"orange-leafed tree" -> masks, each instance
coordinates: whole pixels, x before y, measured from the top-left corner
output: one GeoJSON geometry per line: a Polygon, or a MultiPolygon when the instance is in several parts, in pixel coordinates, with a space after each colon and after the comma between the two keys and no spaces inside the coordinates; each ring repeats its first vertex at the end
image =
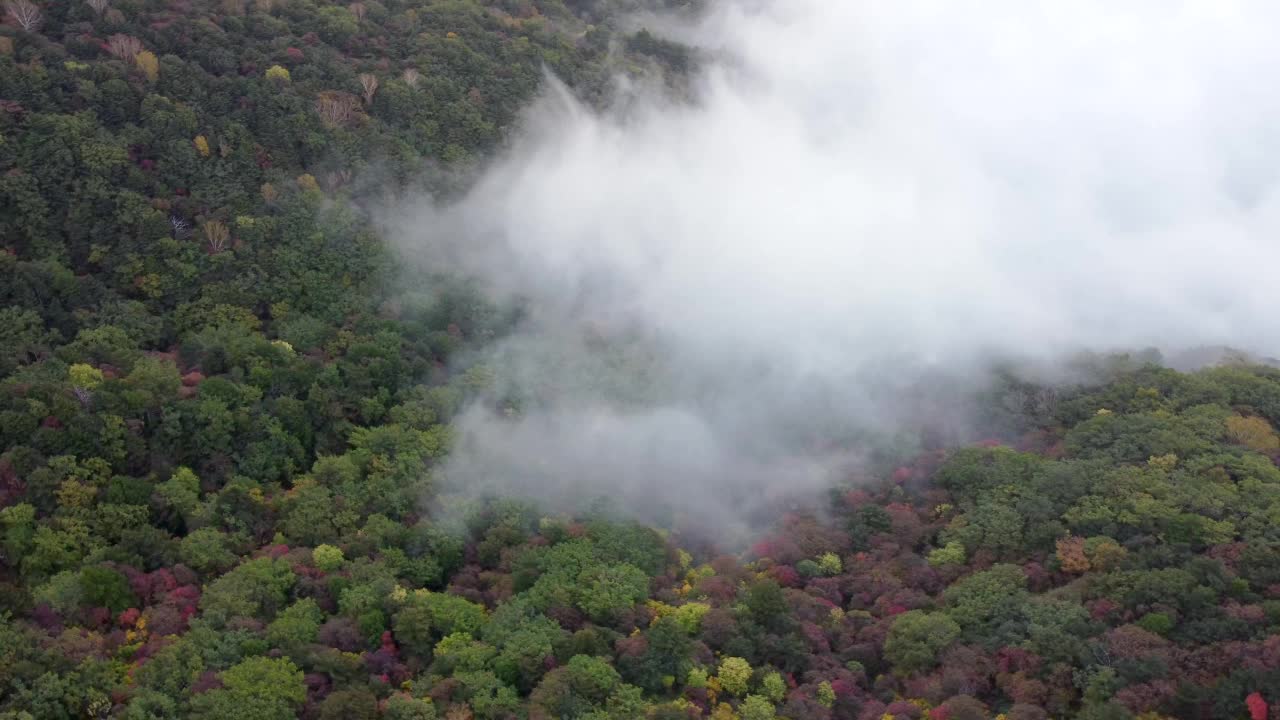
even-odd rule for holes
{"type": "Polygon", "coordinates": [[[1056,541],[1056,554],[1064,572],[1075,574],[1080,574],[1091,570],[1091,563],[1086,553],[1084,537],[1069,536],[1056,541]]]}

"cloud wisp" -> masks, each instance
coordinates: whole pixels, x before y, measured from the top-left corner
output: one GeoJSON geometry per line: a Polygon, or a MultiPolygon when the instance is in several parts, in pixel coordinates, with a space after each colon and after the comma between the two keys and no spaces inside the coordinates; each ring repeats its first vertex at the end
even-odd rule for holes
{"type": "Polygon", "coordinates": [[[1259,0],[1108,3],[995,0],[977,6],[937,1],[724,1],[698,22],[669,30],[710,58],[693,82],[693,101],[681,104],[654,94],[631,97],[620,112],[588,110],[554,82],[528,114],[519,136],[463,199],[446,206],[424,201],[406,212],[401,236],[409,255],[476,275],[499,297],[520,297],[529,309],[525,327],[494,352],[499,372],[539,390],[516,421],[474,408],[458,423],[463,439],[449,475],[540,496],[606,494],[623,504],[656,498],[677,511],[714,507],[741,519],[740,507],[793,490],[818,487],[851,458],[846,439],[867,426],[889,431],[936,406],[898,391],[926,371],[964,376],[994,355],[1049,359],[1077,350],[1227,344],[1273,354],[1280,345],[1280,286],[1272,278],[1280,262],[1280,94],[1270,86],[1280,67],[1280,49],[1267,33],[1280,22],[1280,6],[1259,0]]]}

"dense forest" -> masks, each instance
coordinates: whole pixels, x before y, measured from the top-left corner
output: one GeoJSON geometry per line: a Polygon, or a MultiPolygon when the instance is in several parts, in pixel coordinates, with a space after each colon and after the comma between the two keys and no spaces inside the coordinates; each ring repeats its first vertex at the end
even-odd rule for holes
{"type": "Polygon", "coordinates": [[[498,148],[549,70],[585,99],[602,98],[618,75],[679,80],[697,61],[692,51],[618,20],[641,3],[601,0],[5,0],[0,59],[0,718],[585,719],[1004,720],[1280,717],[1280,370],[1236,362],[1184,374],[1142,359],[1113,358],[1084,382],[1049,388],[1010,376],[986,398],[990,440],[962,448],[934,448],[840,481],[820,506],[779,516],[745,549],[601,514],[577,516],[506,499],[477,502],[444,518],[431,513],[438,467],[451,448],[451,419],[493,380],[472,351],[507,331],[515,318],[444,268],[427,293],[404,279],[372,211],[386,194],[412,187],[450,194],[498,148]]]}

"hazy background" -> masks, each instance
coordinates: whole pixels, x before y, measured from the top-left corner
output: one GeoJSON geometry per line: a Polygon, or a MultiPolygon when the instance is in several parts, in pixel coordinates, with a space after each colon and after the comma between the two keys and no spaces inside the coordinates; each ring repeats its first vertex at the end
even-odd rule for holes
{"type": "Polygon", "coordinates": [[[465,198],[446,207],[424,198],[397,215],[405,250],[423,266],[470,271],[500,300],[527,302],[528,320],[486,360],[499,373],[499,391],[519,390],[517,414],[474,406],[458,424],[462,441],[445,473],[452,483],[561,502],[605,495],[651,519],[742,526],[753,508],[777,506],[856,468],[870,436],[889,441],[924,417],[962,438],[967,428],[955,377],[976,381],[989,357],[1012,355],[1045,362],[1075,350],[1226,344],[1274,354],[1278,343],[1280,115],[1279,3],[1243,0],[1097,2],[788,0],[776,2],[722,0],[697,24],[650,20],[650,28],[701,48],[706,61],[687,104],[637,90],[615,111],[589,111],[552,80],[512,145],[465,198]]]}

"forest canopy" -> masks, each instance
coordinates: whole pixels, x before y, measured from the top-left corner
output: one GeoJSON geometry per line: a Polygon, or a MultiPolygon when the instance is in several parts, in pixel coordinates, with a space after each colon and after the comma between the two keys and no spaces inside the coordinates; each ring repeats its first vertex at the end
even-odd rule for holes
{"type": "Polygon", "coordinates": [[[423,288],[408,281],[373,212],[382,197],[410,189],[455,194],[504,143],[549,72],[589,103],[603,99],[618,76],[666,84],[678,95],[699,54],[627,18],[655,4],[614,0],[5,0],[0,37],[0,720],[72,718],[267,718],[869,720],[1252,718],[1280,717],[1280,370],[1238,361],[1181,373],[1144,356],[1110,358],[1084,380],[1047,384],[1008,375],[982,398],[985,440],[956,447],[924,440],[880,455],[860,473],[836,478],[820,503],[778,511],[745,548],[638,522],[614,511],[571,514],[506,497],[441,507],[440,471],[455,444],[458,413],[493,393],[494,377],[479,353],[510,332],[520,315],[444,267],[423,288]]]}

